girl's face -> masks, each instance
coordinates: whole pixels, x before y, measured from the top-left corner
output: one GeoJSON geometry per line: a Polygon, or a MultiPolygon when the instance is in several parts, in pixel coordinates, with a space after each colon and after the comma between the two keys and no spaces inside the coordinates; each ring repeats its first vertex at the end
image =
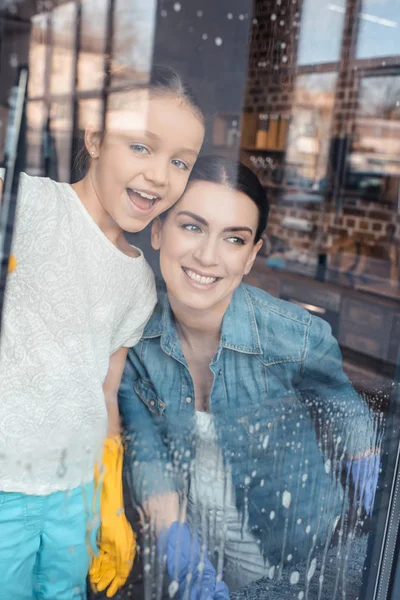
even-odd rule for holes
{"type": "Polygon", "coordinates": [[[199,153],[204,138],[204,126],[191,107],[175,96],[152,96],[147,92],[145,97],[138,101],[135,111],[125,109],[111,112],[107,124],[106,133],[102,140],[89,131],[86,136],[86,146],[92,160],[88,175],[102,209],[122,230],[136,232],[144,229],[149,222],[176,202],[183,193],[191,170],[199,153]]]}
{"type": "Polygon", "coordinates": [[[160,261],[161,271],[166,283],[170,300],[180,307],[201,310],[220,309],[225,311],[235,290],[242,280],[243,276],[249,273],[256,256],[262,245],[262,241],[254,242],[259,216],[257,205],[244,193],[231,189],[219,184],[200,181],[191,184],[180,200],[168,213],[164,221],[157,219],[152,228],[152,247],[160,250],[160,261]]]}

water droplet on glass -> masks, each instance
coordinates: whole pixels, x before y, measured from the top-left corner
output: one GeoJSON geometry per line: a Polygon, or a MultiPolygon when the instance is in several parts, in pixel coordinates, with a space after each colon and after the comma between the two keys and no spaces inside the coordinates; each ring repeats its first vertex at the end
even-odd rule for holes
{"type": "Polygon", "coordinates": [[[205,32],[203,35],[202,33],[202,38],[203,40],[207,40],[208,38],[208,36],[205,32]]]}
{"type": "Polygon", "coordinates": [[[271,18],[272,21],[276,21],[277,17],[277,16],[276,14],[272,14],[270,18],[271,18]]]}
{"type": "Polygon", "coordinates": [[[313,558],[311,562],[309,570],[307,574],[307,580],[310,581],[314,575],[316,570],[317,563],[317,559],[315,558],[313,558]]]}
{"type": "Polygon", "coordinates": [[[174,11],[178,12],[180,11],[182,7],[180,3],[179,2],[175,2],[177,3],[174,3],[173,7],[174,11]]]}
{"type": "Polygon", "coordinates": [[[9,60],[9,64],[11,68],[16,68],[18,65],[18,55],[15,53],[11,53],[9,60]]]}
{"type": "Polygon", "coordinates": [[[298,571],[294,571],[291,575],[290,578],[290,582],[292,585],[296,585],[299,582],[300,578],[300,574],[298,571]]]}
{"type": "MultiPolygon", "coordinates": [[[[269,435],[266,435],[264,438],[263,443],[262,445],[264,450],[266,450],[268,446],[269,439],[269,435]]],[[[261,65],[259,64],[259,66],[263,66],[261,65]]]]}
{"type": "Polygon", "coordinates": [[[308,478],[308,474],[303,474],[302,479],[303,482],[306,482],[308,478]]]}
{"type": "Polygon", "coordinates": [[[227,16],[227,17],[229,20],[233,19],[233,14],[232,13],[228,13],[227,16]]]}
{"type": "Polygon", "coordinates": [[[270,514],[270,519],[273,520],[274,520],[275,516],[275,511],[271,511],[270,514]]]}
{"type": "Polygon", "coordinates": [[[197,12],[197,16],[200,17],[204,16],[203,15],[203,11],[199,10],[197,12]]]}
{"type": "Polygon", "coordinates": [[[325,471],[328,475],[331,471],[331,460],[329,459],[327,459],[324,466],[325,470],[325,471]]]}
{"type": "Polygon", "coordinates": [[[165,17],[163,18],[167,17],[167,11],[165,9],[161,10],[161,13],[160,13],[162,17],[165,17]]]}
{"type": "Polygon", "coordinates": [[[300,518],[297,519],[297,523],[299,526],[302,522],[302,519],[300,518]]]}
{"type": "Polygon", "coordinates": [[[291,503],[291,493],[286,490],[283,492],[282,499],[282,504],[285,508],[289,508],[291,503]]]}
{"type": "Polygon", "coordinates": [[[306,530],[305,530],[308,535],[311,531],[311,527],[309,524],[306,528],[306,530]]]}
{"type": "Polygon", "coordinates": [[[284,26],[285,23],[282,19],[279,23],[280,26],[284,26]]]}
{"type": "Polygon", "coordinates": [[[244,20],[244,18],[245,18],[243,14],[240,14],[239,16],[239,20],[244,20]]]}
{"type": "Polygon", "coordinates": [[[268,571],[268,575],[269,579],[273,580],[272,579],[274,578],[275,570],[275,566],[271,566],[273,567],[270,567],[268,571]]]}
{"type": "Polygon", "coordinates": [[[247,485],[249,485],[251,481],[250,477],[246,476],[244,480],[244,484],[247,485]]]}
{"type": "Polygon", "coordinates": [[[253,23],[254,25],[258,24],[258,20],[255,18],[254,20],[253,18],[253,23]]]}
{"type": "Polygon", "coordinates": [[[299,600],[303,600],[304,598],[304,592],[302,591],[300,592],[299,593],[298,598],[299,600]]]}
{"type": "Polygon", "coordinates": [[[176,594],[179,589],[179,583],[175,580],[173,581],[172,581],[168,589],[170,599],[171,598],[173,598],[176,594]]]}
{"type": "Polygon", "coordinates": [[[287,557],[287,559],[289,562],[292,561],[293,557],[292,554],[289,554],[287,557]]]}
{"type": "Polygon", "coordinates": [[[216,38],[215,39],[215,43],[217,46],[221,46],[223,43],[223,42],[222,38],[218,37],[216,38]]]}
{"type": "MultiPolygon", "coordinates": [[[[288,58],[285,54],[282,58],[282,62],[286,63],[288,60],[288,58]]],[[[300,424],[297,424],[297,427],[300,427],[300,424]]]]}

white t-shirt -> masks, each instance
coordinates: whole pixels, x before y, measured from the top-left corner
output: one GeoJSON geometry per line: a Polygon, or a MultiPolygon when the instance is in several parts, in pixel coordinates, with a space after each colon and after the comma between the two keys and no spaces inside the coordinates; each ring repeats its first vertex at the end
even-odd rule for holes
{"type": "Polygon", "coordinates": [[[0,490],[42,495],[75,487],[92,479],[95,460],[99,455],[107,427],[107,414],[102,387],[107,374],[111,354],[122,347],[129,347],[137,343],[156,303],[154,276],[142,253],[136,258],[125,255],[110,242],[93,220],[70,185],[23,174],[21,178],[12,251],[17,261],[16,270],[8,276],[0,340],[0,490]]]}

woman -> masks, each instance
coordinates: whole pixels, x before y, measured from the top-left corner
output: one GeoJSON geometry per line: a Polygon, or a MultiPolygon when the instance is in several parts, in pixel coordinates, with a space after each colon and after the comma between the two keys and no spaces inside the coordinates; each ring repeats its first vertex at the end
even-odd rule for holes
{"type": "MultiPolygon", "coordinates": [[[[354,391],[343,372],[340,351],[327,323],[297,306],[272,297],[264,291],[241,283],[249,272],[260,249],[269,209],[264,190],[251,170],[219,157],[200,158],[191,173],[187,189],[178,203],[152,225],[152,246],[160,251],[160,265],[168,293],[161,298],[139,344],[130,351],[119,395],[119,406],[126,433],[128,469],[135,498],[161,531],[179,518],[181,506],[187,504],[187,519],[208,545],[208,553],[231,591],[267,574],[271,579],[285,575],[302,598],[337,532],[341,545],[346,536],[349,478],[352,462],[359,454],[376,447],[373,420],[365,404],[354,391]]],[[[364,494],[364,503],[369,511],[372,499],[364,494]]],[[[370,478],[364,463],[364,479],[370,478]]]]}

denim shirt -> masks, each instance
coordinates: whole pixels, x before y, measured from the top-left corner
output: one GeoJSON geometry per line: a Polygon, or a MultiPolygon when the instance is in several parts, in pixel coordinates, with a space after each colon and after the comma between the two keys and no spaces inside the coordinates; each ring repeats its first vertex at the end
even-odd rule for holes
{"type": "MultiPolygon", "coordinates": [[[[210,398],[210,409],[214,416],[218,439],[225,462],[229,464],[239,513],[243,523],[259,541],[264,556],[281,568],[287,557],[293,561],[309,557],[311,552],[328,547],[335,530],[344,519],[349,502],[348,483],[343,481],[343,466],[350,457],[370,449],[374,442],[373,420],[365,403],[355,392],[343,371],[340,350],[328,324],[296,305],[275,298],[260,289],[241,284],[236,290],[224,316],[219,346],[210,366],[214,377],[210,398]]],[[[119,393],[119,406],[126,438],[126,467],[136,501],[140,504],[153,494],[185,489],[190,483],[190,470],[195,451],[195,395],[194,384],[181,348],[167,294],[159,302],[139,343],[130,350],[119,393]]]]}

